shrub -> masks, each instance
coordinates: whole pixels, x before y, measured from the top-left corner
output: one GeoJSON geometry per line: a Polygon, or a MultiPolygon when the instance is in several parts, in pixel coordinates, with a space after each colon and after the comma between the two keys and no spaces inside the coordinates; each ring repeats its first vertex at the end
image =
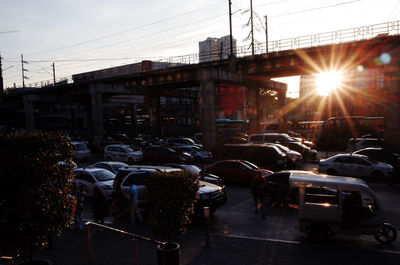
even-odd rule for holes
{"type": "Polygon", "coordinates": [[[34,248],[39,248],[45,246],[50,234],[59,234],[72,223],[75,206],[75,200],[72,194],[72,151],[69,141],[63,135],[54,133],[50,134],[38,134],[30,133],[22,135],[16,134],[0,135],[0,158],[1,170],[0,201],[0,241],[2,246],[14,251],[30,251],[34,248]]]}
{"type": "Polygon", "coordinates": [[[185,171],[167,172],[161,172],[152,173],[147,184],[149,198],[152,204],[149,215],[149,223],[153,232],[161,236],[170,241],[175,237],[186,232],[186,225],[191,224],[191,217],[194,213],[194,205],[197,199],[199,186],[199,182],[196,175],[190,173],[185,171]]]}

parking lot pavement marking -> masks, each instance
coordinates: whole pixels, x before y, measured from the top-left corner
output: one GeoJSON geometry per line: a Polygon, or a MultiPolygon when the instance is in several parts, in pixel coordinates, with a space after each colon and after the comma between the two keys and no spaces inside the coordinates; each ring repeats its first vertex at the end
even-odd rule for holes
{"type": "Polygon", "coordinates": [[[225,234],[215,233],[210,234],[212,235],[226,237],[236,238],[241,239],[247,239],[263,241],[274,242],[284,243],[291,244],[300,244],[300,242],[296,241],[283,240],[279,239],[266,238],[254,237],[250,236],[246,236],[240,235],[242,236],[236,235],[225,234]]]}

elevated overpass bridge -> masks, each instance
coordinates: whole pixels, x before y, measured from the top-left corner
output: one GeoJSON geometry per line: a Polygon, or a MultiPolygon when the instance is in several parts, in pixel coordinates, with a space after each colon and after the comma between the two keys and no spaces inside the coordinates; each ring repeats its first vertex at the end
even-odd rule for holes
{"type": "Polygon", "coordinates": [[[318,73],[333,66],[339,66],[342,71],[348,71],[353,70],[360,66],[364,68],[381,68],[384,74],[387,97],[385,117],[388,122],[385,131],[385,138],[393,140],[393,145],[400,149],[400,143],[393,139],[400,139],[400,122],[399,111],[400,85],[399,80],[400,68],[400,45],[399,27],[397,23],[397,35],[381,34],[372,38],[351,41],[343,43],[321,45],[301,48],[301,39],[291,42],[293,49],[276,51],[260,54],[241,57],[233,57],[223,60],[192,64],[183,64],[174,67],[130,74],[124,74],[94,79],[76,80],[72,83],[61,84],[36,88],[21,88],[2,95],[1,100],[1,120],[20,119],[20,125],[28,129],[35,129],[35,116],[39,115],[36,110],[36,106],[50,104],[64,105],[63,110],[70,109],[64,115],[71,115],[72,109],[81,108],[85,109],[88,126],[91,130],[94,143],[98,144],[102,141],[104,132],[103,109],[105,104],[121,103],[133,100],[128,97],[124,99],[116,98],[115,95],[145,95],[150,96],[153,115],[154,133],[157,133],[157,120],[159,108],[159,97],[167,95],[177,95],[177,89],[189,87],[199,87],[199,105],[200,123],[206,147],[212,147],[215,143],[215,107],[216,103],[215,90],[217,84],[222,83],[237,84],[248,88],[248,103],[250,126],[256,130],[258,125],[259,105],[258,98],[259,88],[271,89],[278,92],[281,117],[285,120],[286,110],[286,84],[271,81],[271,78],[318,73]],[[385,64],[378,60],[383,53],[390,54],[391,61],[385,64]]]}

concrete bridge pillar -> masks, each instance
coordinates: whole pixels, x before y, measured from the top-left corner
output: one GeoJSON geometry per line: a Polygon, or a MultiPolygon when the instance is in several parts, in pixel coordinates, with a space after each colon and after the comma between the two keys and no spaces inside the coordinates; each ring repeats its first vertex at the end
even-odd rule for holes
{"type": "Polygon", "coordinates": [[[103,111],[103,105],[102,98],[103,100],[103,95],[98,89],[99,84],[94,84],[96,85],[90,85],[89,89],[90,93],[91,101],[91,118],[93,134],[93,145],[98,146],[102,143],[104,135],[103,111]]]}
{"type": "Polygon", "coordinates": [[[213,77],[213,69],[203,69],[199,71],[200,91],[199,103],[200,109],[200,126],[203,137],[203,143],[204,147],[208,150],[212,150],[214,148],[215,144],[216,131],[215,124],[216,115],[215,114],[215,83],[213,77]]]}
{"type": "Polygon", "coordinates": [[[260,129],[260,118],[259,87],[257,86],[252,86],[248,88],[248,101],[247,116],[247,120],[249,120],[248,131],[248,133],[258,133],[260,129]]]}
{"type": "Polygon", "coordinates": [[[28,130],[33,130],[34,128],[34,104],[32,100],[30,95],[23,95],[24,112],[25,118],[25,128],[28,130]]]}
{"type": "Polygon", "coordinates": [[[153,136],[160,136],[160,96],[158,95],[152,95],[151,98],[151,128],[152,132],[151,132],[153,136]]]}

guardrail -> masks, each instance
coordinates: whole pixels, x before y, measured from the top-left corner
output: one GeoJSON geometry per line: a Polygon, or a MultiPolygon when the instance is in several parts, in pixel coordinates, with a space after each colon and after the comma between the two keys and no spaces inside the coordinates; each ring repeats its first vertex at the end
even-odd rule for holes
{"type": "Polygon", "coordinates": [[[163,245],[168,243],[166,242],[160,241],[151,239],[151,238],[139,235],[115,228],[89,221],[85,223],[86,228],[87,226],[88,240],[88,259],[90,265],[94,265],[94,262],[92,248],[92,243],[91,239],[92,227],[96,227],[102,229],[108,230],[119,234],[128,236],[136,239],[136,254],[135,252],[136,260],[136,265],[140,265],[139,252],[139,241],[141,240],[153,243],[157,245],[163,245]]]}

